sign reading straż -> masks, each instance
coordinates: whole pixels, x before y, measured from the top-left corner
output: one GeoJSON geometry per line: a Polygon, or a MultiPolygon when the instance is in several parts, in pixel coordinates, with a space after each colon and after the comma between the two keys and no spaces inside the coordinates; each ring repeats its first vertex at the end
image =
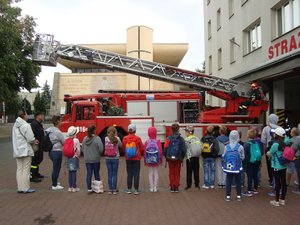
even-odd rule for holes
{"type": "Polygon", "coordinates": [[[298,34],[291,35],[290,37],[277,42],[271,45],[268,50],[268,57],[270,60],[279,56],[295,50],[298,49],[300,49],[300,32],[298,32],[298,34]]]}

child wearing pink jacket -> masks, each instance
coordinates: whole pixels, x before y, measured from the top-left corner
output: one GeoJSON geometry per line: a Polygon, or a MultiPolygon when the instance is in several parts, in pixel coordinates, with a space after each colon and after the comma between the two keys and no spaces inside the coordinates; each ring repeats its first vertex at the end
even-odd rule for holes
{"type": "Polygon", "coordinates": [[[149,139],[145,142],[144,149],[144,157],[145,165],[148,167],[149,185],[150,192],[157,192],[158,190],[158,185],[159,175],[158,171],[159,167],[162,163],[162,146],[160,140],[157,140],[157,129],[154,127],[149,127],[148,132],[149,139]]]}

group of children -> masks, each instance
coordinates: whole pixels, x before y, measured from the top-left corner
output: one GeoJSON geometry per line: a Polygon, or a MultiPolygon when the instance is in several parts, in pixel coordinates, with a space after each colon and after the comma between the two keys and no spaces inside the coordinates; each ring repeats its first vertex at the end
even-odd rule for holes
{"type": "MultiPolygon", "coordinates": [[[[96,127],[92,125],[88,129],[88,133],[81,144],[87,172],[86,180],[88,192],[92,194],[92,174],[96,181],[100,181],[100,157],[104,153],[107,169],[109,194],[118,194],[117,183],[120,152],[123,152],[126,160],[127,186],[125,193],[129,194],[133,193],[136,195],[140,194],[139,184],[141,163],[142,156],[144,156],[144,164],[148,168],[150,192],[157,192],[159,176],[158,169],[165,157],[169,170],[170,192],[175,193],[179,192],[181,167],[185,157],[186,159],[186,190],[191,189],[193,177],[195,188],[200,189],[200,182],[199,175],[200,165],[199,161],[201,156],[203,160],[204,183],[202,189],[213,189],[215,182],[215,174],[217,174],[218,188],[226,188],[225,195],[225,201],[231,201],[231,187],[235,184],[237,193],[237,201],[241,201],[243,195],[248,197],[258,194],[262,156],[266,153],[267,161],[270,165],[274,180],[275,200],[270,202],[273,206],[285,205],[286,185],[286,169],[293,161],[282,163],[285,148],[290,142],[283,128],[271,123],[263,129],[261,139],[258,135],[256,129],[249,129],[247,135],[248,141],[244,143],[240,140],[241,133],[233,129],[229,134],[225,126],[220,126],[216,133],[215,127],[208,126],[204,135],[201,140],[195,136],[193,125],[185,128],[186,136],[185,140],[180,133],[178,124],[172,124],[172,133],[166,140],[163,146],[157,138],[157,131],[155,127],[149,127],[148,132],[149,139],[144,143],[136,134],[136,125],[130,124],[128,128],[128,135],[121,141],[117,134],[116,127],[109,127],[104,142],[95,134],[96,127]],[[247,190],[242,194],[242,186],[244,182],[244,173],[247,173],[247,190]]],[[[64,154],[67,158],[67,168],[69,172],[69,191],[74,192],[79,190],[76,185],[76,172],[79,167],[78,161],[80,154],[79,142],[76,136],[78,129],[71,126],[68,131],[68,137],[64,143],[64,154]],[[66,155],[65,150],[70,148],[74,149],[72,154],[66,155]]],[[[273,113],[269,119],[274,117],[273,113]]]]}

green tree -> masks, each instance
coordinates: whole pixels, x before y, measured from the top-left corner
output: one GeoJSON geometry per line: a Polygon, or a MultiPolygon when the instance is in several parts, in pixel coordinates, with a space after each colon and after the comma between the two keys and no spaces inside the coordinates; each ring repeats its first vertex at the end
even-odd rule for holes
{"type": "Polygon", "coordinates": [[[51,95],[50,85],[48,85],[47,81],[46,81],[42,89],[43,93],[42,91],[42,97],[44,100],[46,105],[46,109],[50,109],[51,95]]]}
{"type": "Polygon", "coordinates": [[[31,104],[26,98],[26,96],[22,101],[21,105],[22,107],[21,108],[25,110],[27,113],[28,114],[32,114],[31,104]]]}
{"type": "Polygon", "coordinates": [[[36,112],[42,112],[46,113],[46,104],[45,99],[41,96],[40,92],[38,92],[35,98],[33,104],[35,113],[36,112]]]}
{"type": "Polygon", "coordinates": [[[9,108],[14,108],[8,105],[13,99],[18,98],[17,93],[22,89],[26,89],[29,91],[33,88],[39,87],[38,86],[36,78],[40,71],[40,67],[31,61],[31,56],[33,48],[34,29],[36,24],[32,16],[22,16],[20,7],[12,6],[12,3],[18,1],[8,0],[0,0],[0,88],[0,99],[4,100],[9,108]]]}
{"type": "Polygon", "coordinates": [[[205,71],[205,61],[203,61],[202,65],[202,69],[198,68],[195,69],[195,71],[199,73],[203,73],[204,75],[205,71]]]}

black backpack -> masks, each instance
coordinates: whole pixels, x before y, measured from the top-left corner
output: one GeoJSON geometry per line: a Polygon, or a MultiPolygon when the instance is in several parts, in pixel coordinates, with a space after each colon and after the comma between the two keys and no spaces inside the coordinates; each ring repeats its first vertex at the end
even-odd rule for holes
{"type": "Polygon", "coordinates": [[[53,143],[51,141],[49,136],[51,132],[45,132],[44,138],[42,142],[42,148],[45,152],[49,152],[51,151],[53,147],[53,143]]]}

